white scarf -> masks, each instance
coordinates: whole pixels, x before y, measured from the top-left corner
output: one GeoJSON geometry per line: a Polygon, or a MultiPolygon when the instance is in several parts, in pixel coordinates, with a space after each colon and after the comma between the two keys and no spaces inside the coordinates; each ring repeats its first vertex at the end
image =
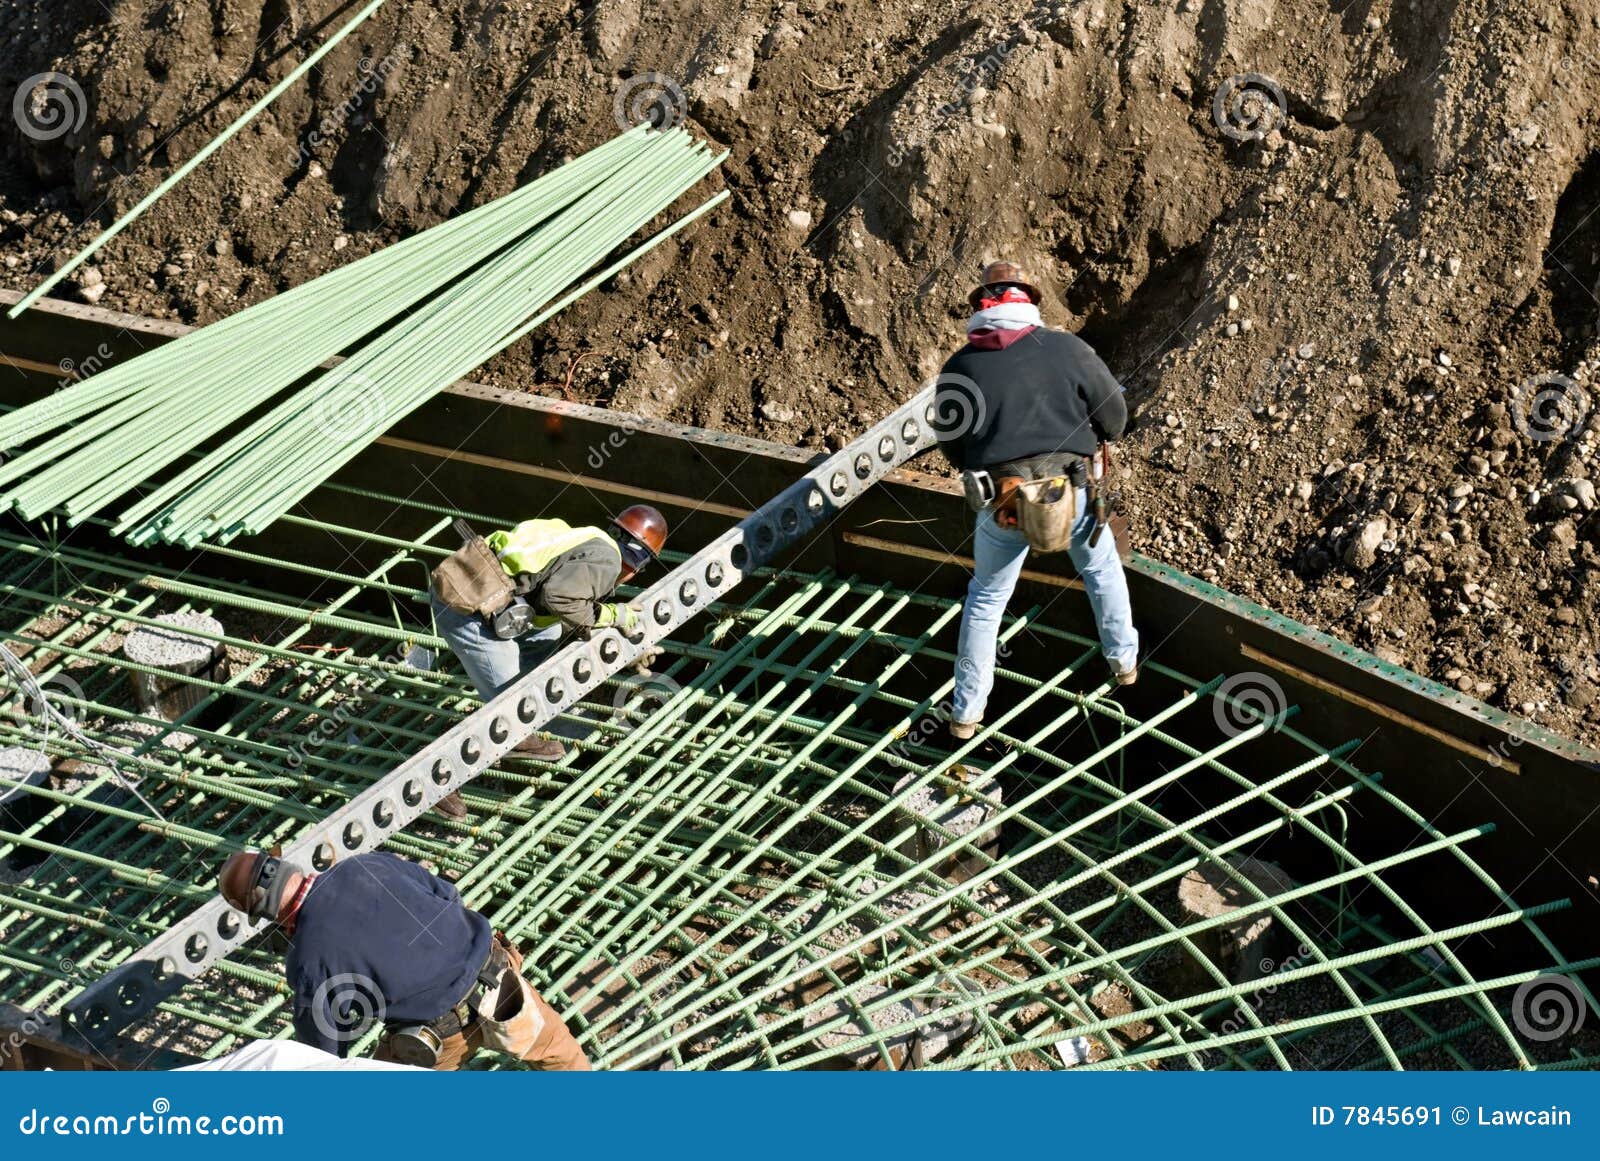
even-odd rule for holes
{"type": "Polygon", "coordinates": [[[979,310],[970,317],[967,324],[968,333],[989,329],[1004,330],[1019,330],[1043,325],[1038,305],[1030,303],[1004,303],[985,309],[979,310]]]}

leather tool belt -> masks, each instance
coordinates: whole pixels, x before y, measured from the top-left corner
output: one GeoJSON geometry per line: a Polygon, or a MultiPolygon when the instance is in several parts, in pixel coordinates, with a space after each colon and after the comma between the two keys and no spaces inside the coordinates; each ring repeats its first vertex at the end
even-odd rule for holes
{"type": "Polygon", "coordinates": [[[461,614],[481,616],[492,625],[496,616],[509,606],[516,595],[516,590],[500,561],[485,539],[472,531],[465,521],[457,520],[454,527],[463,537],[463,545],[443,561],[432,573],[433,591],[446,606],[461,614]]]}
{"type": "Polygon", "coordinates": [[[1088,459],[1076,453],[1064,452],[1027,457],[994,466],[988,469],[997,481],[1004,477],[1014,477],[1026,481],[1038,481],[1064,476],[1076,487],[1085,487],[1088,482],[1088,459]]]}
{"type": "Polygon", "coordinates": [[[1043,553],[1063,551],[1070,545],[1072,531],[1077,515],[1077,489],[1088,484],[1086,461],[1074,453],[1058,453],[1014,461],[991,469],[996,484],[996,520],[1002,527],[1013,527],[1022,531],[1031,549],[1043,553]]]}
{"type": "Polygon", "coordinates": [[[498,990],[505,972],[512,965],[508,952],[497,936],[492,942],[487,956],[466,996],[448,1011],[426,1023],[410,1024],[391,1023],[388,1027],[388,1044],[390,1053],[397,1062],[428,1068],[436,1065],[443,1042],[467,1030],[478,1018],[478,1012],[485,995],[498,990]]]}

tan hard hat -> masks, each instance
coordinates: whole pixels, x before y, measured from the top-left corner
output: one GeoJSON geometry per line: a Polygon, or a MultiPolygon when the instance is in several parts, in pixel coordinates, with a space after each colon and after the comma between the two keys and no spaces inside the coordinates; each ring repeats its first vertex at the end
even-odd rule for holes
{"type": "Polygon", "coordinates": [[[1026,272],[1020,264],[1007,260],[997,260],[986,265],[982,273],[979,285],[970,293],[968,301],[974,310],[979,309],[983,293],[989,287],[1006,284],[1016,285],[1025,291],[1036,306],[1042,301],[1042,294],[1038,287],[1027,280],[1026,272]]]}

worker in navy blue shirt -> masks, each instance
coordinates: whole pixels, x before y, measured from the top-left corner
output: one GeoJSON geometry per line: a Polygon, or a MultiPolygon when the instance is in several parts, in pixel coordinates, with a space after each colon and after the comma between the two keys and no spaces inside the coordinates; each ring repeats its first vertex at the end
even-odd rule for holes
{"type": "MultiPolygon", "coordinates": [[[[1076,335],[1044,326],[1039,306],[1043,295],[1016,262],[996,261],[986,266],[968,301],[974,313],[968,318],[966,343],[945,362],[938,380],[937,405],[942,421],[937,432],[940,448],[958,471],[986,474],[999,486],[1062,477],[1075,489],[1074,518],[1066,550],[1084,585],[1112,680],[1122,686],[1137,680],[1139,646],[1126,579],[1113,535],[1101,535],[1087,492],[1089,461],[1103,442],[1121,437],[1128,418],[1121,385],[1091,347],[1076,335]]],[[[1020,578],[1031,545],[1000,496],[976,514],[973,575],[963,607],[949,725],[950,737],[958,744],[972,739],[981,727],[994,682],[998,636],[1005,610],[1020,578]]]]}
{"type": "Polygon", "coordinates": [[[455,887],[416,864],[384,851],[357,855],[318,875],[276,854],[251,850],[230,857],[218,875],[224,899],[253,919],[276,923],[289,942],[285,973],[293,995],[293,1019],[297,1040],[341,1056],[376,1024],[385,1026],[376,1057],[445,1070],[460,1068],[479,1048],[490,1048],[544,1069],[587,1069],[587,1059],[559,1017],[521,975],[522,955],[477,912],[465,907],[455,887]]]}

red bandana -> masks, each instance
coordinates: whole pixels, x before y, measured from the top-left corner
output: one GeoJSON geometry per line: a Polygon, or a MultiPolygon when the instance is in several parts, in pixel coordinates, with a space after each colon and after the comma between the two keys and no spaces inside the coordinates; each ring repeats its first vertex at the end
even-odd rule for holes
{"type": "Polygon", "coordinates": [[[281,925],[286,935],[293,936],[300,908],[316,876],[311,874],[306,874],[297,888],[289,904],[289,913],[287,918],[281,921],[281,925]]]}
{"type": "Polygon", "coordinates": [[[1025,304],[1033,303],[1027,292],[1016,286],[1006,286],[997,297],[983,296],[980,300],[980,309],[987,309],[1004,304],[1025,304]]]}

